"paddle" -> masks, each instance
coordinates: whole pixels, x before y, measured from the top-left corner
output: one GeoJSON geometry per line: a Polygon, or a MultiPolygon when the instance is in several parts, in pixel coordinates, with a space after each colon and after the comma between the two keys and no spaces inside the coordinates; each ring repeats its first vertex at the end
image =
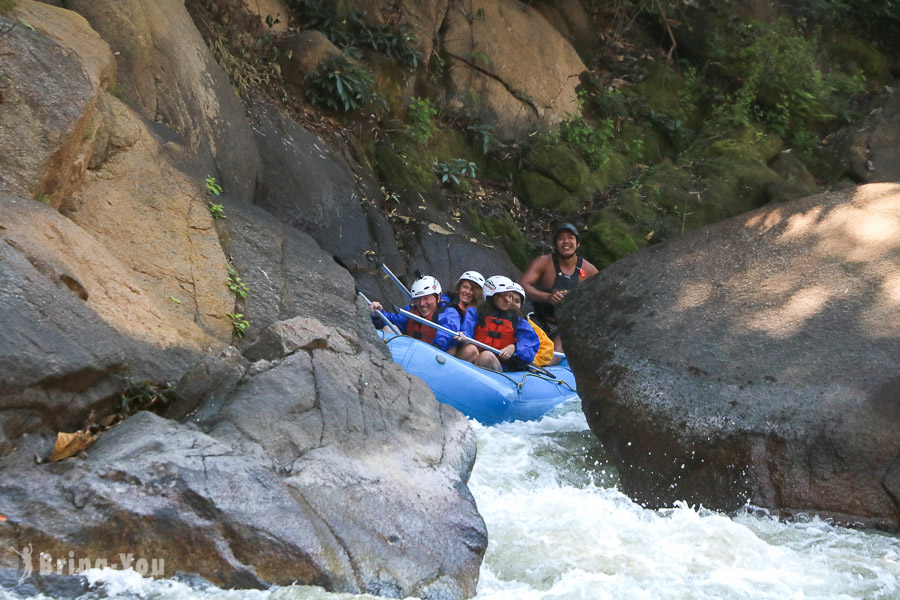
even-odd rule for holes
{"type": "MultiPolygon", "coordinates": [[[[393,332],[398,335],[402,335],[402,333],[397,326],[388,319],[384,313],[380,309],[373,312],[375,312],[389,328],[393,332]]],[[[361,291],[357,293],[370,307],[372,303],[361,291]]]]}
{"type": "MultiPolygon", "coordinates": [[[[461,334],[427,319],[398,307],[395,307],[396,312],[404,315],[420,323],[430,326],[451,336],[455,337],[461,334]]],[[[534,372],[557,380],[558,378],[546,370],[531,364],[527,363],[519,357],[513,356],[507,361],[515,370],[529,370],[534,372]]],[[[491,352],[499,356],[500,350],[462,334],[464,341],[491,352]]]]}
{"type": "Polygon", "coordinates": [[[385,273],[401,290],[405,294],[407,298],[412,299],[412,294],[400,280],[392,272],[387,265],[382,262],[380,266],[385,273]]]}

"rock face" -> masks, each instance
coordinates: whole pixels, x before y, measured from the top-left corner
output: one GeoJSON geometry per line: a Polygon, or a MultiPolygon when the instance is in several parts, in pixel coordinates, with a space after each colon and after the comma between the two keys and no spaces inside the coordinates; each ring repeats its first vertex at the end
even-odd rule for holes
{"type": "Polygon", "coordinates": [[[814,513],[846,523],[898,530],[900,519],[900,380],[896,371],[900,342],[900,189],[896,184],[872,184],[853,190],[808,198],[777,207],[769,207],[699,230],[617,262],[571,294],[564,306],[564,336],[589,424],[617,460],[624,491],[644,504],[657,506],[683,500],[721,510],[735,509],[747,502],[785,514],[814,513]]]}
{"type": "Polygon", "coordinates": [[[480,4],[465,0],[454,0],[451,4],[443,28],[443,52],[447,57],[447,66],[450,79],[449,100],[464,112],[469,112],[486,123],[496,125],[498,135],[507,139],[521,139],[535,130],[544,130],[565,120],[568,113],[580,113],[576,92],[579,76],[586,68],[571,45],[536,10],[517,0],[502,0],[480,4]],[[526,60],[521,53],[521,48],[529,48],[531,52],[526,60]]]}
{"type": "MultiPolygon", "coordinates": [[[[70,554],[117,563],[119,552],[165,560],[164,577],[183,571],[224,586],[255,587],[302,582],[347,592],[452,599],[473,596],[487,533],[466,486],[476,447],[466,419],[393,364],[356,296],[351,272],[371,267],[364,251],[379,244],[397,250],[389,224],[373,204],[361,202],[353,172],[334,149],[264,105],[245,111],[179,1],[66,2],[85,16],[49,4],[18,0],[13,15],[35,24],[35,30],[19,25],[0,37],[3,77],[0,117],[0,445],[0,547],[26,548],[64,559],[70,554]],[[73,432],[124,410],[128,382],[174,383],[179,400],[160,416],[141,412],[102,434],[82,457],[45,465],[57,432],[73,432]],[[251,322],[242,341],[231,336],[234,314],[251,322]],[[214,175],[226,194],[210,197],[203,180],[214,175]],[[229,277],[229,265],[247,288],[245,296],[229,277]],[[215,219],[209,204],[221,204],[226,219],[215,219]]],[[[0,554],[0,582],[15,586],[18,556],[6,551],[0,554]]],[[[20,592],[82,590],[81,582],[41,580],[20,592]]]]}
{"type": "Polygon", "coordinates": [[[31,454],[48,452],[48,441],[36,435],[23,438],[19,450],[3,459],[0,491],[8,524],[0,532],[0,538],[32,544],[36,551],[64,557],[75,547],[78,555],[115,560],[124,548],[138,556],[164,557],[167,577],[178,571],[198,573],[220,586],[255,587],[303,582],[342,592],[430,598],[471,597],[486,542],[485,528],[464,485],[474,458],[474,437],[463,415],[436,401],[421,381],[412,379],[383,354],[376,336],[360,339],[357,333],[324,326],[319,321],[302,317],[273,325],[246,354],[256,360],[252,364],[231,352],[190,372],[179,387],[197,408],[181,424],[143,411],[100,437],[85,459],[35,466],[31,454]]]}

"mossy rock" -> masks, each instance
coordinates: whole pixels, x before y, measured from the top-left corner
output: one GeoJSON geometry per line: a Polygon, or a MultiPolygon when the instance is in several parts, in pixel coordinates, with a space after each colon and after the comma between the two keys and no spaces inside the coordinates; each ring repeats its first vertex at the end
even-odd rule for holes
{"type": "Polygon", "coordinates": [[[615,210],[608,206],[593,213],[589,221],[588,228],[582,236],[581,252],[598,268],[602,268],[636,251],[646,245],[646,240],[622,219],[615,210]]]}
{"type": "Polygon", "coordinates": [[[635,225],[639,225],[644,229],[651,230],[653,224],[658,218],[658,212],[641,194],[636,188],[630,188],[622,191],[618,196],[612,206],[619,212],[626,221],[635,225]]]}
{"type": "Polygon", "coordinates": [[[779,137],[750,127],[720,133],[715,140],[709,143],[695,143],[690,149],[688,153],[692,158],[723,158],[741,161],[748,160],[754,160],[765,163],[775,157],[783,147],[783,140],[779,137]]]}
{"type": "Polygon", "coordinates": [[[525,237],[517,225],[509,215],[498,211],[499,216],[485,215],[478,215],[474,209],[467,212],[467,224],[470,228],[483,234],[485,239],[497,242],[501,245],[517,268],[524,271],[533,257],[537,255],[538,251],[525,237]]]}
{"type": "Polygon", "coordinates": [[[456,129],[436,127],[432,136],[426,146],[427,153],[440,161],[447,161],[457,158],[462,158],[475,163],[482,169],[486,161],[484,155],[480,150],[473,147],[462,132],[456,129]]]}
{"type": "Polygon", "coordinates": [[[615,139],[614,146],[617,152],[625,155],[629,161],[632,171],[637,164],[655,164],[667,158],[673,159],[677,156],[678,151],[666,133],[657,127],[640,124],[633,121],[625,121],[615,139]]]}
{"type": "Polygon", "coordinates": [[[366,52],[366,63],[371,65],[374,84],[372,90],[385,100],[391,114],[396,115],[403,114],[409,101],[404,91],[407,89],[406,82],[408,71],[398,64],[396,60],[390,59],[374,52],[366,52]]]}
{"type": "Polygon", "coordinates": [[[492,156],[487,158],[483,175],[488,180],[504,182],[517,180],[520,172],[517,158],[505,154],[503,158],[497,159],[492,156]]]}
{"type": "Polygon", "coordinates": [[[646,201],[654,208],[661,209],[665,212],[678,206],[684,206],[690,198],[690,192],[694,191],[694,177],[691,172],[676,165],[669,160],[665,160],[654,166],[650,173],[643,180],[642,187],[646,201]]]}
{"type": "Polygon", "coordinates": [[[841,66],[842,70],[848,73],[854,73],[861,70],[868,81],[880,84],[886,84],[891,80],[890,65],[887,57],[864,40],[850,35],[840,35],[825,44],[825,51],[829,60],[841,66]]]}
{"type": "Polygon", "coordinates": [[[540,173],[526,169],[519,172],[518,186],[525,196],[526,202],[531,208],[538,210],[546,210],[564,214],[574,212],[578,210],[580,203],[577,197],[572,194],[553,180],[540,173]]]}
{"type": "Polygon", "coordinates": [[[677,72],[662,61],[646,61],[640,65],[646,74],[643,80],[624,91],[625,95],[629,97],[638,97],[642,98],[647,107],[657,112],[668,114],[681,113],[683,109],[680,95],[684,87],[684,80],[677,72]]]}
{"type": "Polygon", "coordinates": [[[413,142],[399,139],[392,143],[388,141],[380,142],[375,146],[375,155],[379,177],[382,182],[395,189],[415,191],[424,194],[430,193],[437,184],[437,179],[429,162],[421,150],[417,148],[413,142]]]}
{"type": "Polygon", "coordinates": [[[569,192],[576,193],[581,189],[588,177],[589,171],[588,166],[569,145],[562,142],[554,142],[545,138],[535,143],[527,150],[525,157],[531,170],[539,173],[552,180],[569,192]]]}

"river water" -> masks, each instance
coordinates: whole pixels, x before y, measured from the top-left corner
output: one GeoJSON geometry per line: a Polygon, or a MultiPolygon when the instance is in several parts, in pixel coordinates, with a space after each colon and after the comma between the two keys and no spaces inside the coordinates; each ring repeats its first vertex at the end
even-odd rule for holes
{"type": "MultiPolygon", "coordinates": [[[[478,588],[478,600],[850,600],[897,600],[900,596],[900,537],[835,527],[815,517],[785,524],[754,509],[729,516],[686,505],[647,511],[616,490],[616,473],[606,465],[604,453],[588,428],[576,401],[537,422],[484,427],[474,424],[478,438],[478,458],[469,484],[489,531],[489,543],[478,588]]],[[[98,591],[81,600],[107,596],[169,600],[326,600],[373,599],[367,595],[331,594],[317,588],[299,586],[258,591],[193,588],[178,581],[145,579],[133,572],[108,570],[88,572],[98,591]]],[[[0,599],[13,598],[0,589],[0,599]]]]}

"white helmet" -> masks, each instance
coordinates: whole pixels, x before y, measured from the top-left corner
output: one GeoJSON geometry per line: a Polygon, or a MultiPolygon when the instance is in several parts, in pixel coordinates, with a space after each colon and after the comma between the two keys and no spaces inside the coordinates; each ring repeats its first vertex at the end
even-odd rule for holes
{"type": "Polygon", "coordinates": [[[514,281],[512,285],[510,291],[514,291],[520,295],[524,304],[526,298],[524,288],[519,284],[514,281]]]}
{"type": "Polygon", "coordinates": [[[467,280],[477,284],[483,288],[485,282],[485,278],[479,273],[475,271],[466,271],[458,278],[457,284],[463,280],[467,280]]]}
{"type": "Polygon", "coordinates": [[[442,292],[442,288],[438,280],[430,276],[424,276],[414,282],[411,288],[411,294],[413,299],[430,295],[435,294],[439,296],[442,292]]]}
{"type": "Polygon", "coordinates": [[[488,278],[483,285],[484,295],[486,299],[497,293],[512,291],[513,281],[505,276],[496,275],[488,278]]]}

